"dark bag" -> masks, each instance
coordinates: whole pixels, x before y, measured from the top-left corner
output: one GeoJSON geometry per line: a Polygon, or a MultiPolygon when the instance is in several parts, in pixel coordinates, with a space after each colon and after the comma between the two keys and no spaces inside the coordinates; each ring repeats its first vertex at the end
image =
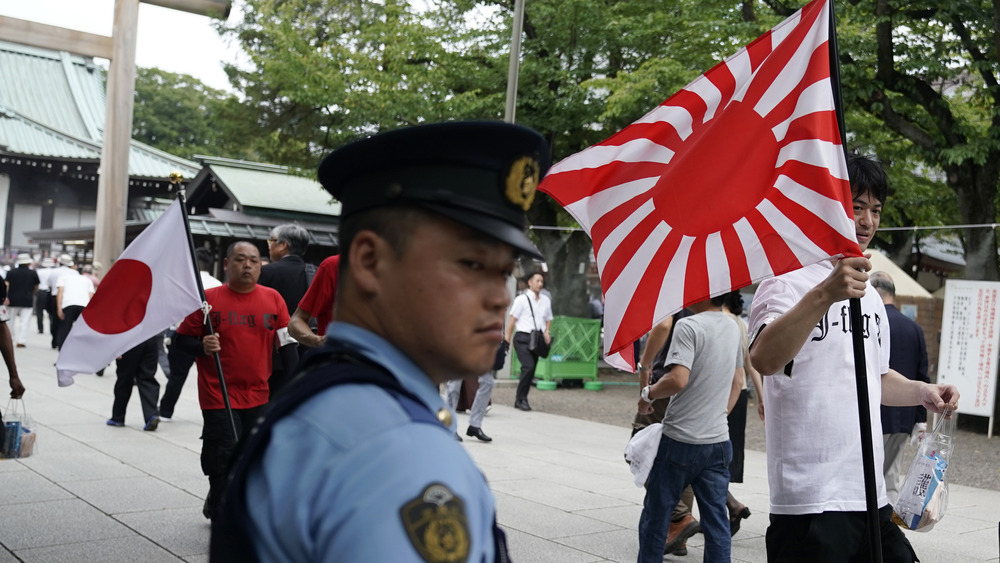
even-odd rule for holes
{"type": "Polygon", "coordinates": [[[545,340],[544,332],[538,328],[533,311],[533,307],[529,296],[525,292],[525,297],[529,304],[529,309],[531,310],[532,318],[535,328],[530,334],[529,339],[528,350],[534,355],[541,358],[547,358],[549,354],[551,343],[545,340]]]}
{"type": "Polygon", "coordinates": [[[491,370],[496,371],[502,369],[505,363],[506,357],[510,344],[506,340],[502,340],[499,345],[495,355],[495,360],[491,370]]]}
{"type": "Polygon", "coordinates": [[[550,351],[550,343],[546,342],[543,331],[539,330],[533,330],[530,334],[528,348],[532,354],[541,358],[547,358],[550,351]]]}

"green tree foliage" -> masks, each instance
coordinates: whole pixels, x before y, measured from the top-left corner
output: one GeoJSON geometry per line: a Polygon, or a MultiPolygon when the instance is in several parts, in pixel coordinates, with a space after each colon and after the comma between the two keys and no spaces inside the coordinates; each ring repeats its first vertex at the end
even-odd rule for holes
{"type": "Polygon", "coordinates": [[[234,158],[247,158],[254,155],[246,149],[245,137],[233,133],[233,121],[223,113],[227,105],[235,102],[233,95],[207,86],[192,76],[172,73],[153,68],[138,68],[135,87],[135,100],[132,137],[168,153],[190,159],[196,154],[234,158]]]}
{"type": "MultiPolygon", "coordinates": [[[[250,65],[226,69],[241,100],[228,102],[230,114],[254,141],[254,149],[261,159],[313,170],[323,154],[355,138],[404,125],[447,119],[499,119],[503,115],[513,0],[338,1],[330,0],[243,0],[242,17],[219,28],[241,43],[250,65]]],[[[837,4],[847,117],[851,143],[889,163],[895,192],[885,224],[992,222],[996,215],[997,129],[994,29],[990,8],[983,1],[951,3],[851,0],[837,4]]],[[[796,0],[527,0],[526,5],[516,120],[542,132],[551,141],[554,162],[601,140],[646,113],[697,76],[805,4],[796,0]]],[[[566,231],[536,229],[533,235],[554,269],[549,280],[559,313],[585,315],[586,295],[580,270],[589,261],[590,241],[566,231]]],[[[996,279],[996,240],[969,232],[965,238],[972,277],[996,279]]],[[[573,220],[547,196],[537,197],[528,217],[534,225],[574,226],[573,220]]],[[[908,245],[906,235],[886,236],[883,242],[898,249],[908,245]]]]}
{"type": "MultiPolygon", "coordinates": [[[[356,137],[408,124],[446,119],[500,119],[504,109],[513,4],[510,0],[482,1],[457,0],[428,2],[424,11],[405,1],[246,0],[242,20],[222,28],[240,41],[252,65],[248,69],[228,68],[233,83],[269,141],[259,151],[270,160],[312,169],[324,153],[356,137]]],[[[747,19],[742,5],[716,0],[693,1],[638,0],[615,2],[592,0],[535,0],[527,1],[516,121],[540,130],[550,141],[555,161],[604,138],[652,108],[721,57],[767,28],[747,19]]],[[[589,263],[590,241],[567,231],[536,230],[534,234],[553,269],[549,280],[560,314],[586,315],[585,277],[578,274],[589,263]]],[[[572,219],[547,196],[539,197],[528,215],[534,225],[574,226],[572,219]]]]}
{"type": "MultiPolygon", "coordinates": [[[[1000,28],[993,3],[980,0],[958,2],[867,0],[855,0],[838,4],[840,52],[849,130],[857,134],[856,143],[880,156],[890,166],[897,198],[890,203],[890,219],[901,224],[988,224],[997,221],[997,186],[1000,179],[1000,50],[1000,28]]],[[[993,229],[978,228],[959,232],[966,251],[966,277],[971,279],[998,280],[997,240],[993,229]]],[[[890,246],[908,245],[902,237],[888,241],[890,246]]]]}

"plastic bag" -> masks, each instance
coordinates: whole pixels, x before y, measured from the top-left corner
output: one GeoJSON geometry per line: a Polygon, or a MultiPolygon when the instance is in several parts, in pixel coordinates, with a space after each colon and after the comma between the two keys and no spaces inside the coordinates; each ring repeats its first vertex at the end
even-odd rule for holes
{"type": "Polygon", "coordinates": [[[17,458],[28,457],[34,452],[37,435],[35,431],[35,427],[31,418],[27,413],[23,400],[11,398],[8,403],[7,409],[4,413],[4,423],[5,427],[4,442],[0,451],[0,457],[7,458],[17,458]]]}
{"type": "Polygon", "coordinates": [[[952,439],[955,426],[954,418],[949,416],[951,412],[946,410],[940,416],[931,433],[925,434],[919,445],[902,486],[892,517],[893,521],[900,526],[911,530],[925,532],[931,530],[935,524],[943,518],[948,501],[947,471],[953,449],[952,439]]]}
{"type": "Polygon", "coordinates": [[[655,423],[644,428],[635,434],[628,443],[625,450],[625,458],[630,465],[630,469],[633,474],[636,486],[641,488],[645,485],[657,454],[662,434],[662,423],[655,423]]]}

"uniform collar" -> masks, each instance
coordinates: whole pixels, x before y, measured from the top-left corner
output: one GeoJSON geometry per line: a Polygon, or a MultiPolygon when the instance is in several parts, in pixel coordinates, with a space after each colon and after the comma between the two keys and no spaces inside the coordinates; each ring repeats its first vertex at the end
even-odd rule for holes
{"type": "MultiPolygon", "coordinates": [[[[446,407],[437,386],[431,381],[430,377],[407,356],[395,346],[380,336],[366,329],[345,322],[334,322],[329,325],[326,335],[328,340],[334,340],[346,345],[367,359],[382,366],[395,377],[403,387],[418,397],[434,413],[446,407]]],[[[450,426],[453,432],[457,426],[454,420],[450,426]]]]}

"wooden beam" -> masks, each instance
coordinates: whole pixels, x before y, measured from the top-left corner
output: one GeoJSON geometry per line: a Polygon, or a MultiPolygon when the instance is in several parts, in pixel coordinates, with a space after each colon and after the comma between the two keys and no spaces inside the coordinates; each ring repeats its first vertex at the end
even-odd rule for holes
{"type": "Polygon", "coordinates": [[[80,55],[108,59],[112,58],[112,38],[103,36],[39,23],[6,16],[0,16],[0,39],[14,43],[61,51],[65,51],[80,55]]]}
{"type": "Polygon", "coordinates": [[[231,0],[141,0],[143,3],[155,5],[167,8],[196,14],[224,20],[228,18],[231,7],[231,0]]]}
{"type": "Polygon", "coordinates": [[[129,155],[134,104],[135,58],[139,6],[140,0],[116,0],[113,31],[113,45],[114,51],[108,71],[105,124],[98,189],[93,259],[108,269],[124,250],[129,178],[129,155]]]}

